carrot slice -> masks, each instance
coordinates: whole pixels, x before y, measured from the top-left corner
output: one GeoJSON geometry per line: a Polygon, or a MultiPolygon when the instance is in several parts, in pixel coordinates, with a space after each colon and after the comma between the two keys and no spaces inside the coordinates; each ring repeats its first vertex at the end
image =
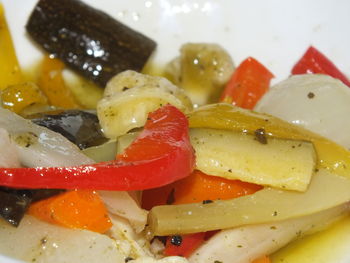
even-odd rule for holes
{"type": "Polygon", "coordinates": [[[253,263],[271,263],[271,261],[269,257],[267,256],[263,256],[259,258],[254,260],[254,261],[251,262],[253,263]]]}
{"type": "Polygon", "coordinates": [[[269,87],[271,80],[274,76],[269,70],[255,59],[251,57],[249,57],[241,63],[234,72],[231,78],[225,88],[222,95],[221,100],[223,102],[231,103],[237,106],[248,109],[252,109],[258,101],[267,91],[269,87]]]}
{"type": "Polygon", "coordinates": [[[64,68],[64,64],[59,60],[55,58],[50,58],[49,56],[45,56],[42,62],[41,67],[41,72],[38,81],[38,85],[47,97],[51,105],[61,108],[68,109],[79,108],[78,104],[75,100],[72,93],[67,87],[64,82],[63,75],[62,77],[62,72],[64,68]]]}
{"type": "Polygon", "coordinates": [[[200,171],[196,170],[191,176],[182,180],[178,182],[175,188],[174,199],[174,204],[182,204],[200,202],[209,202],[213,200],[221,199],[223,200],[230,199],[250,194],[252,194],[258,190],[262,189],[262,186],[241,181],[237,180],[231,180],[215,176],[207,175],[200,171]]]}
{"type": "Polygon", "coordinates": [[[231,180],[220,177],[207,175],[200,171],[195,170],[191,175],[172,184],[167,185],[163,187],[147,190],[143,192],[142,199],[142,206],[146,209],[151,209],[153,206],[167,204],[180,204],[202,202],[208,202],[219,199],[230,199],[249,194],[251,194],[263,188],[262,186],[236,180],[231,180]]]}
{"type": "Polygon", "coordinates": [[[56,196],[33,203],[29,208],[28,213],[44,221],[70,228],[75,228],[91,230],[92,231],[102,233],[106,232],[112,225],[107,213],[106,207],[96,192],[88,190],[76,190],[72,191],[66,192],[56,196]]]}

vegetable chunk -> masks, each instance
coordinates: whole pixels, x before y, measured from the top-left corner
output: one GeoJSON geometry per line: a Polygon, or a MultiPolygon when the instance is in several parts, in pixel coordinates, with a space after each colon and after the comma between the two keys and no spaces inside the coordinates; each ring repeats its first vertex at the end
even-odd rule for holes
{"type": "Polygon", "coordinates": [[[167,205],[154,207],[150,212],[149,217],[149,224],[150,232],[155,235],[162,235],[183,234],[230,228],[245,225],[279,221],[313,214],[339,205],[347,202],[350,198],[350,180],[344,177],[335,175],[330,173],[325,170],[320,170],[313,178],[307,191],[302,193],[293,191],[283,191],[272,188],[266,188],[251,195],[241,197],[230,200],[221,200],[206,204],[167,205]]]}
{"type": "Polygon", "coordinates": [[[111,77],[120,72],[129,69],[140,71],[157,45],[154,41],[122,24],[106,14],[98,10],[93,9],[82,2],[77,0],[40,0],[32,13],[26,26],[26,28],[31,37],[37,42],[49,53],[60,59],[73,69],[79,72],[86,77],[103,87],[111,77]]]}
{"type": "Polygon", "coordinates": [[[104,93],[104,97],[98,102],[97,109],[97,113],[101,126],[106,137],[111,138],[115,138],[125,133],[134,128],[142,127],[146,122],[148,113],[157,109],[163,105],[170,104],[176,107],[184,113],[192,111],[192,104],[190,100],[186,95],[183,90],[178,88],[165,78],[141,74],[134,71],[128,70],[117,75],[108,82],[104,93]]]}
{"type": "Polygon", "coordinates": [[[160,186],[171,183],[187,176],[193,171],[194,165],[194,153],[189,139],[188,130],[188,122],[185,115],[176,108],[170,105],[167,105],[151,113],[143,131],[135,141],[121,154],[117,156],[117,160],[89,165],[80,165],[72,167],[47,167],[25,168],[0,168],[0,184],[13,187],[38,188],[51,188],[105,190],[114,190],[118,191],[127,190],[138,190],[147,189],[160,186]]]}
{"type": "Polygon", "coordinates": [[[238,132],[213,129],[196,128],[191,130],[191,141],[196,153],[196,164],[197,168],[205,173],[223,177],[229,179],[238,179],[247,182],[275,187],[285,189],[301,191],[305,191],[309,183],[315,168],[316,162],[316,154],[312,143],[299,140],[280,139],[271,137],[266,137],[262,129],[256,131],[255,135],[238,132]]]}
{"type": "Polygon", "coordinates": [[[1,74],[0,81],[0,91],[6,88],[10,85],[14,85],[22,82],[23,79],[19,65],[16,55],[12,40],[5,17],[5,12],[3,7],[1,3],[0,4],[0,51],[1,49],[0,56],[0,70],[1,74]]]}
{"type": "Polygon", "coordinates": [[[106,207],[99,196],[95,191],[83,190],[75,190],[73,191],[69,191],[53,197],[39,201],[33,204],[29,208],[28,213],[38,218],[47,222],[71,228],[87,229],[91,231],[102,233],[106,232],[112,225],[111,221],[108,216],[106,207]]]}

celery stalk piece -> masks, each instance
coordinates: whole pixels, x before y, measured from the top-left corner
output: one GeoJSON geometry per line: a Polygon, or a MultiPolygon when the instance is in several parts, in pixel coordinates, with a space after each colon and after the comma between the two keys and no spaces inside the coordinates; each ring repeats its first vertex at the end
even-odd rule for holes
{"type": "Polygon", "coordinates": [[[230,200],[220,200],[205,204],[198,203],[194,204],[155,206],[150,212],[148,220],[149,226],[149,231],[151,235],[166,235],[191,233],[230,228],[246,225],[273,222],[304,216],[319,212],[336,206],[344,203],[350,200],[350,179],[332,174],[325,170],[321,170],[314,175],[307,191],[306,192],[286,191],[270,188],[266,188],[257,192],[254,194],[230,200]]]}

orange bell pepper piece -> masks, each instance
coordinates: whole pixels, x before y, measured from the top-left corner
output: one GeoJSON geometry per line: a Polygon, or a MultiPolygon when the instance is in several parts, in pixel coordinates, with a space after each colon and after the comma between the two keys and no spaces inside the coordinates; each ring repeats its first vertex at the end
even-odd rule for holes
{"type": "Polygon", "coordinates": [[[70,228],[86,229],[92,231],[102,233],[106,232],[112,225],[111,221],[107,213],[107,209],[97,193],[89,190],[75,190],[67,192],[33,203],[29,208],[28,213],[44,221],[70,228]]]}
{"type": "Polygon", "coordinates": [[[163,187],[151,189],[143,191],[142,198],[142,204],[143,208],[148,210],[157,205],[172,204],[180,204],[201,202],[211,200],[224,199],[230,199],[249,194],[251,194],[263,188],[262,186],[236,180],[231,180],[220,177],[207,175],[200,171],[195,170],[191,175],[183,179],[163,187]]]}

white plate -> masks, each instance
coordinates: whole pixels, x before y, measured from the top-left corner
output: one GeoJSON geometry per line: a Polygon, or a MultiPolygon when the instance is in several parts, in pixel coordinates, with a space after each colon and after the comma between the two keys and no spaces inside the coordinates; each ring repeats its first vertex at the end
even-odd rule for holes
{"type": "MultiPolygon", "coordinates": [[[[155,59],[161,66],[177,54],[179,46],[185,42],[214,42],[219,43],[228,50],[237,64],[250,55],[255,57],[268,67],[276,76],[275,81],[285,78],[290,74],[290,69],[301,56],[308,46],[312,44],[324,53],[341,69],[346,73],[350,75],[350,37],[348,33],[350,2],[346,0],[333,1],[329,0],[263,0],[127,0],[84,0],[90,4],[99,8],[130,26],[157,40],[158,47],[155,59]]],[[[23,66],[29,66],[41,55],[25,35],[24,24],[30,12],[37,0],[0,0],[4,3],[19,59],[23,66]]]]}
{"type": "MultiPolygon", "coordinates": [[[[163,65],[177,54],[179,46],[186,42],[212,42],[219,43],[228,50],[237,65],[246,57],[251,56],[256,58],[268,67],[276,76],[275,82],[285,78],[290,74],[290,69],[301,56],[309,45],[313,45],[323,52],[342,70],[349,75],[350,71],[350,34],[348,34],[350,4],[349,0],[283,0],[140,0],[84,0],[90,4],[99,8],[135,29],[158,41],[158,47],[155,60],[159,65],[163,65]]],[[[37,0],[0,0],[4,4],[8,21],[13,37],[20,62],[23,67],[28,67],[41,57],[41,53],[29,40],[25,34],[24,26],[30,12],[37,0]]],[[[0,262],[9,263],[14,261],[0,257],[0,262]]]]}

